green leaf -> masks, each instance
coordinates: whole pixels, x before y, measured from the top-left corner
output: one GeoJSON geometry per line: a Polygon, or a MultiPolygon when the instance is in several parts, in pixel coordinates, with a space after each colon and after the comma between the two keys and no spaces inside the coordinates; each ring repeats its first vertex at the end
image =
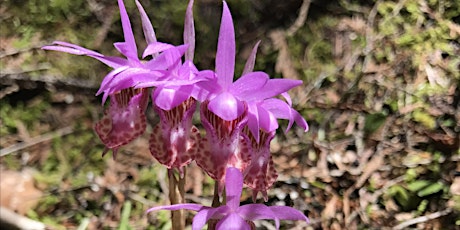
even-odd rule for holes
{"type": "Polygon", "coordinates": [[[421,110],[417,110],[413,112],[413,116],[414,120],[420,123],[426,127],[430,129],[434,129],[436,126],[436,122],[435,118],[426,112],[421,110]]]}
{"type": "Polygon", "coordinates": [[[407,187],[410,191],[415,192],[417,192],[431,184],[432,182],[425,180],[418,180],[408,184],[407,187]]]}
{"type": "Polygon", "coordinates": [[[86,217],[86,218],[83,219],[77,229],[78,230],[86,230],[90,222],[90,219],[86,217]]]}
{"type": "Polygon", "coordinates": [[[421,201],[417,208],[417,212],[419,215],[426,211],[427,207],[429,203],[429,201],[425,199],[421,201]]]}
{"type": "Polygon", "coordinates": [[[435,183],[434,183],[421,190],[417,193],[417,196],[422,197],[428,196],[429,195],[434,194],[444,189],[445,187],[445,185],[441,182],[437,182],[435,183]]]}
{"type": "Polygon", "coordinates": [[[129,225],[129,219],[131,211],[131,207],[132,205],[130,201],[126,201],[124,204],[121,216],[120,224],[118,230],[128,230],[132,228],[129,225]]]}
{"type": "Polygon", "coordinates": [[[383,125],[387,117],[387,115],[383,113],[375,113],[373,114],[368,114],[365,119],[365,121],[364,130],[369,134],[373,133],[374,132],[381,127],[382,123],[383,125]]]}
{"type": "Polygon", "coordinates": [[[394,185],[396,186],[392,186],[389,190],[390,195],[395,199],[404,207],[409,205],[410,197],[410,195],[406,189],[399,185],[394,185]]]}

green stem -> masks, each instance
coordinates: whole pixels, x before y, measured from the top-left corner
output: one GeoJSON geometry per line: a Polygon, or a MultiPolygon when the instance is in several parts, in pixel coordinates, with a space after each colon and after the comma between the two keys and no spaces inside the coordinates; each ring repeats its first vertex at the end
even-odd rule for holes
{"type": "MultiPolygon", "coordinates": [[[[213,198],[212,207],[219,207],[221,204],[219,194],[219,186],[217,180],[215,183],[214,190],[214,194],[213,198]]],[[[218,220],[216,220],[212,219],[208,221],[208,230],[215,230],[217,225],[218,220]]]]}
{"type": "MultiPolygon", "coordinates": [[[[168,169],[169,183],[169,197],[171,205],[182,203],[184,202],[184,196],[185,172],[183,178],[182,179],[179,175],[179,180],[176,178],[175,173],[173,169],[168,169]]],[[[184,230],[185,228],[185,222],[184,211],[182,210],[178,210],[174,211],[171,211],[171,215],[172,227],[173,230],[184,230]]]]}

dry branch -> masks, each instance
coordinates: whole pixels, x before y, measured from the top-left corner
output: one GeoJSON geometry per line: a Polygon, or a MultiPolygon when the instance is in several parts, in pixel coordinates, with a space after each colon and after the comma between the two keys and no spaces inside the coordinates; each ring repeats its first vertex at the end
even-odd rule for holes
{"type": "Polygon", "coordinates": [[[17,144],[15,144],[6,148],[0,149],[0,157],[2,157],[12,153],[32,146],[37,144],[51,140],[54,138],[59,137],[66,135],[67,135],[73,132],[73,128],[71,127],[64,127],[66,128],[62,128],[50,133],[47,133],[43,135],[37,137],[31,138],[31,140],[26,142],[22,142],[17,144]]]}
{"type": "Polygon", "coordinates": [[[412,225],[421,223],[425,222],[450,214],[452,211],[453,210],[449,208],[447,209],[433,213],[423,216],[412,219],[405,221],[398,225],[394,227],[393,226],[393,230],[399,230],[404,229],[412,225]]]}
{"type": "Polygon", "coordinates": [[[311,3],[311,0],[304,0],[301,6],[299,14],[295,22],[294,23],[286,32],[287,35],[290,36],[294,35],[297,31],[299,29],[303,26],[306,20],[308,15],[308,11],[311,3]]]}
{"type": "Polygon", "coordinates": [[[28,218],[24,216],[18,214],[4,207],[0,207],[0,226],[2,226],[2,229],[10,229],[31,230],[44,230],[46,226],[42,223],[28,218]]]}
{"type": "Polygon", "coordinates": [[[1,97],[0,98],[6,96],[10,93],[12,93],[22,89],[41,89],[46,90],[53,89],[57,89],[62,92],[63,91],[79,94],[84,94],[93,95],[97,90],[99,86],[96,82],[79,79],[67,78],[62,77],[60,78],[46,75],[37,78],[29,76],[27,73],[6,73],[2,72],[0,75],[0,87],[5,87],[5,89],[2,89],[0,93],[1,97]]]}

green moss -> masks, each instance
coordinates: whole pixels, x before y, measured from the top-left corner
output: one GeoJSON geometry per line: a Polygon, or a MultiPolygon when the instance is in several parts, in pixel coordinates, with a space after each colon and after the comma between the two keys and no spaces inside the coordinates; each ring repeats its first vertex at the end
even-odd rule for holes
{"type": "Polygon", "coordinates": [[[424,126],[430,129],[434,129],[436,126],[436,119],[432,116],[426,112],[420,109],[419,109],[417,110],[416,110],[412,113],[414,120],[418,122],[424,126]]]}
{"type": "Polygon", "coordinates": [[[36,103],[31,102],[27,103],[20,101],[15,105],[10,104],[8,100],[2,100],[0,103],[0,117],[2,124],[0,127],[0,135],[6,135],[17,132],[17,122],[18,120],[24,124],[28,128],[32,128],[33,124],[43,118],[47,109],[49,109],[50,105],[46,100],[37,100],[36,103]]]}

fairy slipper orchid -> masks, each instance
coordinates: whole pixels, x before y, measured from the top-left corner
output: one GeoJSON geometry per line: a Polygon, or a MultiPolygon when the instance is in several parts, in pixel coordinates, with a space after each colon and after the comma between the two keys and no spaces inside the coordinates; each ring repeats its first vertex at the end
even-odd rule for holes
{"type": "MultiPolygon", "coordinates": [[[[289,125],[286,131],[291,127],[294,121],[307,131],[307,124],[297,111],[292,110],[289,95],[285,92],[303,83],[299,80],[279,79],[270,79],[266,73],[258,71],[253,71],[258,44],[254,47],[247,61],[241,77],[233,83],[235,60],[235,36],[232,18],[227,4],[224,0],[223,11],[220,29],[216,56],[215,71],[206,70],[198,73],[199,76],[204,76],[211,80],[196,83],[206,92],[200,111],[202,123],[206,131],[206,136],[201,144],[201,150],[197,153],[196,162],[210,176],[222,184],[226,167],[237,167],[243,172],[251,164],[252,170],[265,168],[269,162],[269,143],[273,137],[264,139],[266,143],[259,143],[260,133],[267,133],[272,134],[278,127],[277,118],[289,119],[289,125]],[[272,97],[282,95],[287,99],[288,103],[272,97]],[[263,159],[265,166],[255,167],[255,165],[260,165],[263,159]],[[249,131],[245,133],[241,132],[246,126],[249,131]],[[279,108],[273,108],[272,105],[279,105],[279,108]],[[252,157],[259,158],[253,162],[252,157]]],[[[260,191],[264,194],[276,178],[275,174],[269,175],[265,172],[257,180],[261,181],[265,177],[264,186],[254,186],[259,183],[254,180],[248,181],[256,191],[260,191]]],[[[271,165],[269,171],[274,171],[271,165]]]]}
{"type": "Polygon", "coordinates": [[[245,101],[248,97],[258,93],[258,90],[262,88],[269,78],[267,74],[262,72],[250,72],[240,77],[237,81],[233,82],[235,62],[235,39],[234,28],[231,14],[226,2],[224,0],[215,64],[215,71],[207,70],[199,72],[198,75],[212,80],[196,83],[205,93],[200,109],[201,120],[206,131],[206,136],[200,144],[200,149],[195,158],[198,165],[210,176],[219,182],[219,189],[222,190],[226,167],[234,167],[244,170],[250,160],[246,142],[240,133],[247,121],[247,104],[245,101]]]}
{"type": "Polygon", "coordinates": [[[291,207],[279,206],[267,206],[263,204],[247,204],[240,206],[240,201],[243,185],[243,177],[239,169],[230,167],[226,169],[225,183],[226,199],[227,204],[214,208],[201,205],[188,203],[154,207],[147,210],[147,213],[160,210],[177,210],[184,209],[196,211],[198,212],[193,219],[192,228],[194,230],[200,230],[211,220],[217,220],[216,230],[236,230],[251,229],[251,225],[247,222],[264,219],[271,219],[275,221],[276,228],[279,230],[280,220],[297,220],[309,222],[308,218],[301,212],[291,207]]]}
{"type": "Polygon", "coordinates": [[[139,8],[147,41],[149,44],[145,53],[156,57],[150,61],[144,62],[139,59],[136,45],[129,18],[122,0],[118,0],[122,25],[125,41],[114,43],[115,48],[126,58],[118,57],[106,56],[94,51],[69,43],[60,41],[56,41],[51,45],[42,47],[42,49],[64,52],[76,55],[88,56],[98,60],[114,69],[102,80],[101,85],[96,95],[103,94],[103,99],[102,103],[104,104],[107,98],[110,98],[110,104],[102,119],[95,124],[95,130],[98,135],[106,147],[104,154],[110,150],[113,150],[115,156],[120,147],[130,142],[139,136],[145,131],[146,125],[145,109],[148,103],[149,90],[145,88],[133,88],[139,83],[139,79],[144,79],[146,78],[160,80],[164,77],[164,71],[169,68],[181,58],[185,51],[185,47],[181,46],[177,47],[156,41],[155,35],[151,26],[150,22],[146,23],[146,15],[139,3],[136,2],[139,8]]]}
{"type": "MultiPolygon", "coordinates": [[[[195,34],[193,18],[193,0],[190,0],[187,8],[184,25],[184,45],[173,48],[166,45],[159,44],[154,41],[148,46],[144,53],[144,56],[153,54],[165,49],[167,49],[156,58],[165,58],[164,63],[170,64],[166,70],[160,72],[164,75],[160,78],[152,78],[148,76],[135,76],[136,88],[148,88],[153,87],[152,96],[153,108],[160,118],[160,123],[154,126],[150,139],[149,149],[151,153],[158,161],[169,169],[176,168],[182,173],[182,167],[190,163],[195,154],[200,136],[199,131],[196,127],[192,125],[192,116],[196,109],[196,101],[200,90],[195,83],[207,80],[206,76],[197,75],[198,71],[194,65],[193,61],[195,42],[195,34]],[[176,59],[177,55],[181,56],[185,53],[185,59],[183,63],[181,59],[176,59]]],[[[145,13],[141,9],[141,15],[145,15],[143,19],[144,35],[147,37],[154,33],[150,31],[151,25],[145,13]]]]}

